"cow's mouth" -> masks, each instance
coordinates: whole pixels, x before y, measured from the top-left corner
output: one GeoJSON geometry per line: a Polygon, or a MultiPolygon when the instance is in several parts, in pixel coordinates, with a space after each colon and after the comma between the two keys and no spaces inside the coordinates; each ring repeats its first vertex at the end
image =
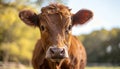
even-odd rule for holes
{"type": "Polygon", "coordinates": [[[53,62],[59,62],[64,59],[49,59],[53,62]]]}
{"type": "Polygon", "coordinates": [[[65,58],[63,59],[50,59],[50,60],[58,65],[65,60],[65,58]]]}
{"type": "Polygon", "coordinates": [[[49,58],[46,58],[53,62],[58,63],[67,58],[69,57],[61,56],[53,56],[49,58]]]}

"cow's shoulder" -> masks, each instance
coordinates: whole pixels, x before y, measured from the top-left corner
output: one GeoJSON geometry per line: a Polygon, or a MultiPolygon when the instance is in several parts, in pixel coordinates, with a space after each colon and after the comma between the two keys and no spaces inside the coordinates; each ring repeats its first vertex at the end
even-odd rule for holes
{"type": "Polygon", "coordinates": [[[45,59],[45,53],[42,47],[42,43],[40,39],[39,39],[36,44],[33,51],[32,62],[32,63],[34,67],[34,68],[38,67],[43,64],[43,63],[45,59]]]}
{"type": "Polygon", "coordinates": [[[69,52],[70,54],[69,55],[71,59],[70,62],[71,60],[70,65],[72,63],[73,66],[76,66],[82,68],[86,65],[86,59],[87,55],[86,57],[86,51],[83,45],[79,39],[75,36],[72,36],[71,39],[71,44],[69,52]],[[77,64],[78,64],[78,65],[77,66],[77,64]],[[80,65],[79,66],[79,64],[80,64],[80,65]]]}

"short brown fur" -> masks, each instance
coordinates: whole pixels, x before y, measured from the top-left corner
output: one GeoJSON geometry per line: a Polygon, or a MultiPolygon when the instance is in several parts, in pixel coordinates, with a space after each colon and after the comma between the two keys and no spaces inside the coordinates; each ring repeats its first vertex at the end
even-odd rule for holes
{"type": "Polygon", "coordinates": [[[81,10],[75,14],[73,14],[71,13],[69,8],[63,5],[59,4],[50,4],[49,6],[45,7],[43,7],[40,14],[38,14],[38,15],[31,11],[27,10],[25,10],[21,11],[19,15],[22,21],[31,26],[35,26],[39,27],[41,34],[41,39],[38,40],[35,46],[35,48],[33,52],[32,64],[33,64],[34,69],[84,69],[86,65],[86,62],[87,58],[85,49],[81,42],[74,36],[72,36],[71,31],[71,27],[78,24],[82,24],[86,22],[90,19],[91,19],[93,15],[91,11],[83,9],[84,10],[81,10]],[[67,45],[68,49],[68,52],[69,58],[67,58],[63,60],[58,64],[49,60],[48,60],[45,58],[47,49],[52,45],[57,45],[58,49],[60,47],[64,47],[62,46],[67,45]]]}

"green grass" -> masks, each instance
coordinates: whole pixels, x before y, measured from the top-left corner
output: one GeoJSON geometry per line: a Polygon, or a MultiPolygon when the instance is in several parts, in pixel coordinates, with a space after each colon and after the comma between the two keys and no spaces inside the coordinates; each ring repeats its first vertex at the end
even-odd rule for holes
{"type": "Polygon", "coordinates": [[[26,67],[26,69],[33,69],[33,67],[26,67]]]}
{"type": "Polygon", "coordinates": [[[104,66],[96,66],[92,67],[87,67],[84,69],[120,69],[120,65],[119,67],[115,67],[111,66],[110,67],[104,66]]]}

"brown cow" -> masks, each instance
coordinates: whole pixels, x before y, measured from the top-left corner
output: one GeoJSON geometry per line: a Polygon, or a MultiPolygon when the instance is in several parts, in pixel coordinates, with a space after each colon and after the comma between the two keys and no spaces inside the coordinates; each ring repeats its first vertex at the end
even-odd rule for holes
{"type": "Polygon", "coordinates": [[[84,69],[84,68],[86,65],[86,53],[85,49],[81,43],[78,40],[75,36],[72,36],[71,31],[71,29],[74,25],[83,24],[92,18],[93,15],[91,11],[84,9],[83,9],[79,11],[75,14],[73,14],[71,13],[69,8],[61,4],[49,4],[51,5],[42,8],[40,14],[37,14],[29,10],[24,10],[19,13],[19,15],[20,19],[28,25],[33,26],[37,26],[40,30],[41,34],[41,38],[36,44],[33,54],[32,62],[34,69],[84,69]]]}

